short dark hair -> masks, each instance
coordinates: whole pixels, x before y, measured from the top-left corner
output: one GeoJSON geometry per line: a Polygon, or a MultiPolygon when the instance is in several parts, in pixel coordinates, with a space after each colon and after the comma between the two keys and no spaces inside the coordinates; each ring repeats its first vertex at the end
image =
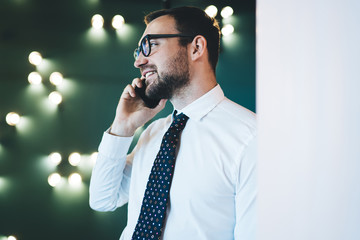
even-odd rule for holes
{"type": "MultiPolygon", "coordinates": [[[[186,7],[181,7],[169,9],[165,9],[152,12],[145,16],[144,20],[146,24],[148,24],[155,19],[161,16],[168,15],[174,18],[176,24],[176,28],[180,33],[187,34],[195,36],[198,35],[202,35],[207,41],[207,46],[209,61],[211,65],[214,72],[215,73],[216,66],[218,61],[219,54],[220,40],[220,30],[219,25],[215,18],[209,17],[201,8],[194,7],[184,6],[186,7]]],[[[185,38],[180,38],[180,44],[184,46],[190,43],[193,39],[185,38]]]]}

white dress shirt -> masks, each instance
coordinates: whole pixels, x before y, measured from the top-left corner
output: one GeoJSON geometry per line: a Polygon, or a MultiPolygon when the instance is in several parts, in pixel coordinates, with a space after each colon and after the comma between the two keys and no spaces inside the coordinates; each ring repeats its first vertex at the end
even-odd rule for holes
{"type": "MultiPolygon", "coordinates": [[[[218,84],[216,87],[183,109],[176,111],[185,113],[189,118],[185,128],[182,133],[171,187],[167,217],[163,232],[163,240],[255,240],[256,166],[256,123],[255,114],[224,97],[222,90],[218,84]]],[[[172,121],[172,115],[165,118],[156,120],[143,131],[133,151],[127,155],[133,137],[119,137],[111,135],[105,132],[99,147],[99,154],[92,174],[90,186],[90,206],[94,209],[100,211],[112,211],[128,202],[128,218],[127,225],[119,239],[124,240],[130,240],[138,219],[147,181],[154,161],[159,150],[162,138],[172,121]]]]}

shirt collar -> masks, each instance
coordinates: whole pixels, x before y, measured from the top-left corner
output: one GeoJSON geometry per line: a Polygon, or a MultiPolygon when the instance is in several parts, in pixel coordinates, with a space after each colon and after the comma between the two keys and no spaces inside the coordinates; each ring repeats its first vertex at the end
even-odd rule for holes
{"type": "Polygon", "coordinates": [[[183,112],[186,115],[191,119],[199,121],[204,117],[214,108],[224,99],[224,94],[219,84],[218,83],[215,87],[205,94],[191,103],[181,110],[175,109],[174,107],[173,114],[175,110],[179,113],[183,112]]]}

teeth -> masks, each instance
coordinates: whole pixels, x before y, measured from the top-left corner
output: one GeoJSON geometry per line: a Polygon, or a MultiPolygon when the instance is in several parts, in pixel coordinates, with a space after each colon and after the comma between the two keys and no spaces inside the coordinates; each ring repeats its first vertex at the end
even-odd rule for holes
{"type": "Polygon", "coordinates": [[[152,72],[147,72],[145,76],[145,78],[147,78],[151,75],[155,73],[155,71],[150,71],[152,72]]]}

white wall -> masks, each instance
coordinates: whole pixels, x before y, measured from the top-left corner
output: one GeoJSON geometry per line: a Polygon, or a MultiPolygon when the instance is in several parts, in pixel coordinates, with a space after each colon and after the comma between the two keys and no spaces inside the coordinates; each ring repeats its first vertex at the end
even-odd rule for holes
{"type": "Polygon", "coordinates": [[[360,0],[334,0],[257,0],[257,107],[259,130],[259,206],[258,216],[259,222],[258,240],[360,240],[360,234],[360,13],[360,0]]]}

